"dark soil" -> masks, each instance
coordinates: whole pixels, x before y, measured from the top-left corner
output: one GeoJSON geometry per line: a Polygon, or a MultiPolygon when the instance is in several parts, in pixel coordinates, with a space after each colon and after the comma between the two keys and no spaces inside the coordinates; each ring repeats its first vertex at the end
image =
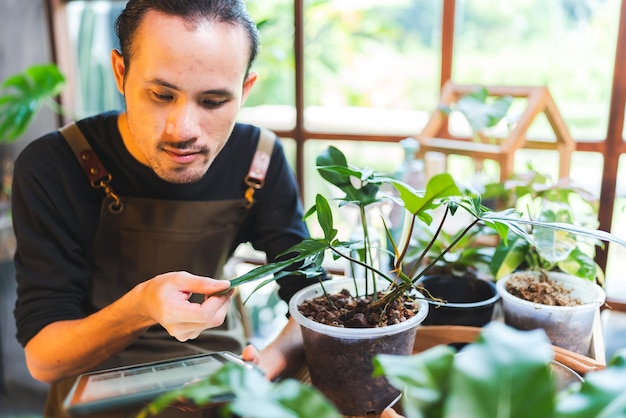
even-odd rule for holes
{"type": "MultiPolygon", "coordinates": [[[[387,326],[403,322],[415,315],[418,310],[418,305],[414,300],[404,296],[376,309],[372,309],[368,306],[372,300],[372,296],[364,297],[353,297],[348,290],[344,289],[339,293],[331,294],[303,302],[299,307],[299,311],[306,317],[316,322],[332,326],[346,328],[369,328],[387,326]]],[[[384,296],[379,292],[378,297],[384,296]]]]}
{"type": "Polygon", "coordinates": [[[580,300],[571,296],[571,290],[564,288],[561,284],[551,280],[543,271],[533,271],[531,272],[518,272],[513,274],[506,284],[506,290],[513,295],[525,300],[540,304],[552,306],[573,306],[582,304],[580,300]]]}

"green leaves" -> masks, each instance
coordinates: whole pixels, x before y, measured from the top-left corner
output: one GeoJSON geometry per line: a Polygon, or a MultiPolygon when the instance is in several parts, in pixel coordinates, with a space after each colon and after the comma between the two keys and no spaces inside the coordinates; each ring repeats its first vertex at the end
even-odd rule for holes
{"type": "Polygon", "coordinates": [[[46,104],[53,106],[51,98],[59,94],[65,85],[65,78],[55,64],[45,64],[32,66],[23,72],[7,78],[1,85],[2,91],[0,98],[0,142],[8,142],[16,140],[26,131],[32,120],[41,107],[46,104]]]}
{"type": "Polygon", "coordinates": [[[453,179],[448,173],[442,173],[432,177],[429,181],[425,192],[420,192],[416,191],[406,184],[400,181],[393,179],[388,180],[396,189],[399,193],[399,197],[403,203],[406,210],[412,214],[417,216],[425,223],[430,224],[433,218],[425,211],[435,208],[437,200],[447,197],[462,195],[453,179]]]}
{"type": "MultiPolygon", "coordinates": [[[[280,272],[280,276],[275,275],[273,279],[262,283],[266,284],[288,274],[295,274],[292,272],[284,272],[284,270],[301,261],[304,267],[313,265],[317,270],[317,263],[321,264],[321,260],[318,260],[317,256],[328,248],[328,244],[325,240],[317,239],[308,239],[296,244],[284,253],[293,253],[292,256],[284,260],[266,264],[255,268],[250,271],[231,280],[231,288],[245,283],[252,282],[280,272]]],[[[318,271],[318,275],[321,273],[318,271]]]]}
{"type": "Polygon", "coordinates": [[[548,338],[542,330],[519,332],[500,323],[493,323],[483,330],[477,342],[468,346],[455,358],[454,371],[450,377],[450,393],[447,399],[444,411],[446,417],[452,416],[459,410],[472,417],[493,417],[504,416],[512,418],[547,417],[553,411],[555,401],[554,396],[555,388],[551,379],[549,367],[553,354],[548,338]]]}
{"type": "Polygon", "coordinates": [[[335,228],[334,230],[332,211],[328,202],[326,198],[320,194],[316,194],[316,210],[319,224],[322,229],[324,233],[324,237],[327,243],[331,243],[337,234],[337,230],[335,228]]]}
{"type": "Polygon", "coordinates": [[[207,405],[214,401],[227,402],[222,409],[237,415],[253,418],[340,418],[341,416],[334,406],[318,391],[312,387],[291,379],[284,380],[278,383],[269,382],[258,370],[246,368],[235,364],[226,364],[214,374],[199,382],[165,394],[148,405],[138,416],[142,418],[158,413],[173,404],[182,400],[191,401],[192,405],[203,406],[207,405]]]}
{"type": "Polygon", "coordinates": [[[564,395],[558,401],[556,418],[580,418],[595,417],[599,418],[620,417],[626,416],[626,351],[622,351],[610,361],[605,370],[587,373],[579,390],[562,394],[564,395]]]}
{"type": "MultiPolygon", "coordinates": [[[[626,247],[626,241],[610,233],[562,222],[548,222],[534,221],[520,218],[515,221],[515,232],[526,240],[529,246],[515,240],[512,244],[504,241],[499,243],[494,254],[494,260],[491,267],[496,279],[503,277],[513,271],[525,261],[529,268],[550,268],[556,265],[563,271],[585,279],[592,280],[596,279],[596,265],[592,258],[581,250],[579,244],[579,237],[585,237],[600,241],[614,242],[626,247]],[[533,230],[531,234],[519,232],[520,225],[532,226],[533,230]],[[574,247],[572,239],[577,243],[574,247]]],[[[510,222],[508,227],[514,227],[510,222]]],[[[488,218],[497,218],[495,215],[488,218]]]]}
{"type": "Polygon", "coordinates": [[[437,346],[413,356],[376,356],[377,373],[384,373],[392,384],[403,392],[403,409],[408,418],[449,418],[463,416],[479,418],[508,417],[512,418],[541,417],[552,417],[555,406],[555,387],[551,379],[549,367],[553,354],[548,338],[543,330],[527,331],[518,331],[497,321],[483,327],[481,334],[476,342],[467,346],[455,357],[448,346],[437,346]]]}
{"type": "Polygon", "coordinates": [[[252,293],[270,282],[290,274],[298,274],[309,277],[318,276],[322,273],[322,266],[325,251],[332,248],[348,247],[351,243],[334,240],[338,232],[334,228],[331,208],[326,198],[318,193],[315,207],[309,211],[317,214],[318,222],[324,233],[324,239],[306,239],[282,253],[279,257],[291,255],[284,260],[266,264],[258,267],[230,281],[232,287],[262,279],[274,274],[273,278],[263,281],[252,293]],[[285,270],[297,263],[301,263],[302,267],[296,272],[285,270]]]}
{"type": "Polygon", "coordinates": [[[339,232],[335,227],[330,203],[322,194],[316,195],[316,204],[306,213],[305,217],[316,214],[324,238],[308,239],[286,251],[288,259],[259,267],[233,280],[231,286],[262,279],[257,289],[278,278],[293,274],[309,277],[320,275],[326,251],[330,251],[335,258],[343,257],[377,275],[392,280],[387,273],[378,269],[369,260],[374,260],[368,247],[366,206],[386,198],[401,206],[414,217],[405,223],[402,238],[390,246],[394,251],[394,271],[415,281],[449,252],[450,256],[445,261],[456,260],[459,264],[473,262],[489,263],[492,252],[468,250],[462,259],[451,251],[457,246],[466,245],[465,234],[470,238],[475,228],[491,229],[500,236],[501,240],[493,256],[492,270],[496,278],[509,274],[525,262],[532,266],[545,253],[544,263],[558,266],[565,272],[591,278],[596,266],[592,259],[580,251],[578,237],[585,237],[600,241],[612,241],[626,247],[626,242],[609,233],[570,224],[570,220],[559,207],[552,212],[547,211],[537,220],[524,219],[519,211],[513,208],[495,212],[483,206],[480,197],[458,187],[452,176],[446,173],[433,176],[429,181],[425,190],[415,190],[408,185],[392,177],[379,174],[368,168],[357,168],[349,165],[345,156],[339,149],[331,146],[317,157],[317,167],[320,174],[325,180],[345,193],[339,200],[339,207],[348,204],[355,204],[359,209],[364,238],[355,242],[343,242],[338,240],[339,232]],[[447,213],[453,214],[461,208],[473,217],[447,243],[442,223],[435,232],[429,234],[429,241],[420,247],[417,254],[411,246],[420,240],[413,239],[413,232],[421,228],[426,229],[433,221],[432,213],[436,208],[447,206],[447,213]],[[398,192],[396,196],[383,196],[379,192],[380,185],[392,185],[398,192]],[[417,270],[426,253],[432,261],[426,269],[417,270]],[[410,272],[403,272],[403,260],[415,260],[410,272]],[[347,247],[351,251],[339,251],[347,247]],[[357,255],[351,258],[350,253],[357,255]]]}
{"type": "Polygon", "coordinates": [[[494,252],[490,268],[494,278],[499,279],[512,273],[523,263],[530,248],[529,242],[517,235],[512,235],[509,236],[507,243],[501,242],[498,244],[494,252]]]}
{"type": "Polygon", "coordinates": [[[317,157],[317,167],[318,171],[322,177],[331,184],[337,187],[346,194],[341,200],[340,206],[349,203],[354,203],[360,206],[365,206],[378,201],[377,194],[381,183],[389,179],[389,177],[377,174],[368,168],[361,169],[348,166],[347,161],[343,153],[335,147],[330,146],[317,157]]]}
{"type": "Polygon", "coordinates": [[[403,390],[402,401],[403,410],[406,416],[413,418],[441,417],[444,404],[449,391],[449,376],[452,371],[455,350],[447,346],[439,345],[414,356],[378,355],[374,358],[374,376],[384,375],[391,384],[398,389],[403,390]]]}
{"type": "MultiPolygon", "coordinates": [[[[510,418],[542,417],[551,418],[626,417],[626,351],[622,351],[610,361],[605,370],[586,373],[583,384],[576,384],[559,393],[549,368],[554,354],[544,330],[520,331],[494,321],[483,327],[476,341],[466,346],[457,354],[450,346],[439,345],[412,356],[377,355],[374,360],[374,372],[376,376],[384,375],[394,387],[403,391],[402,406],[406,418],[452,418],[462,416],[477,418],[505,417],[510,418]]],[[[142,410],[139,417],[146,418],[184,400],[186,406],[205,406],[213,402],[221,402],[224,412],[252,418],[340,418],[340,414],[330,402],[313,387],[292,379],[287,379],[276,383],[268,381],[258,370],[245,368],[235,364],[226,364],[213,375],[203,380],[168,393],[153,401],[142,410]]]]}
{"type": "Polygon", "coordinates": [[[489,97],[488,90],[484,87],[479,87],[478,89],[462,97],[452,106],[447,106],[443,105],[439,107],[444,113],[449,114],[454,110],[458,111],[464,115],[470,125],[475,137],[485,129],[493,127],[499,123],[507,114],[512,102],[512,97],[507,95],[496,98],[492,101],[488,101],[489,97]]]}

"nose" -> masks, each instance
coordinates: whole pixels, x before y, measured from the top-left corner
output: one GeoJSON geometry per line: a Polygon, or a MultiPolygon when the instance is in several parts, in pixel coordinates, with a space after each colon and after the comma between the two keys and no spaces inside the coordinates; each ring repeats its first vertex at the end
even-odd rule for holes
{"type": "Polygon", "coordinates": [[[168,116],[165,129],[166,136],[174,140],[183,141],[198,138],[201,132],[200,127],[199,115],[198,111],[192,103],[180,103],[174,107],[168,116]]]}

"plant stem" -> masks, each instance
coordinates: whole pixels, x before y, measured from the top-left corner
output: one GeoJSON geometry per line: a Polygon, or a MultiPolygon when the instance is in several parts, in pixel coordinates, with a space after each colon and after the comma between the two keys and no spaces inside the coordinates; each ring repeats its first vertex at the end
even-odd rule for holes
{"type": "MultiPolygon", "coordinates": [[[[430,241],[418,259],[413,265],[410,271],[409,276],[410,277],[414,276],[417,272],[417,270],[430,249],[436,241],[442,230],[446,220],[449,213],[449,207],[446,205],[445,211],[441,221],[438,227],[430,241]]],[[[437,262],[438,260],[441,258],[437,258],[437,262]]]]}
{"type": "Polygon", "coordinates": [[[407,252],[410,245],[412,232],[413,232],[416,218],[416,215],[413,215],[410,224],[407,235],[407,238],[404,244],[402,251],[399,255],[394,266],[396,271],[400,271],[402,266],[402,262],[407,252]]]}
{"type": "Polygon", "coordinates": [[[342,252],[331,246],[330,250],[337,255],[363,267],[373,273],[382,277],[386,280],[393,283],[395,281],[386,274],[372,266],[365,263],[359,260],[349,256],[342,252]]]}
{"type": "Polygon", "coordinates": [[[479,218],[474,218],[476,219],[459,234],[457,236],[450,245],[446,248],[433,260],[414,278],[412,279],[412,283],[414,283],[421,277],[437,263],[441,259],[442,259],[445,254],[455,246],[457,242],[461,240],[469,230],[475,226],[480,220],[479,218]]]}
{"type": "MultiPolygon", "coordinates": [[[[370,237],[367,223],[367,219],[364,205],[359,205],[360,215],[363,233],[364,251],[363,255],[364,257],[363,263],[373,265],[373,261],[374,259],[372,254],[370,237]]],[[[368,282],[368,276],[370,272],[367,268],[365,271],[365,293],[369,295],[368,282]]],[[[376,287],[375,280],[372,281],[373,287],[373,293],[376,298],[376,287]]]]}
{"type": "Polygon", "coordinates": [[[327,292],[323,282],[323,280],[319,280],[320,285],[323,291],[323,293],[326,299],[329,304],[333,309],[337,310],[337,308],[332,300],[329,296],[328,292],[327,292]]]}
{"type": "Polygon", "coordinates": [[[406,282],[398,283],[394,282],[394,289],[390,292],[386,294],[381,298],[373,301],[369,304],[370,309],[375,309],[381,305],[385,305],[392,301],[401,297],[407,290],[406,282]]]}

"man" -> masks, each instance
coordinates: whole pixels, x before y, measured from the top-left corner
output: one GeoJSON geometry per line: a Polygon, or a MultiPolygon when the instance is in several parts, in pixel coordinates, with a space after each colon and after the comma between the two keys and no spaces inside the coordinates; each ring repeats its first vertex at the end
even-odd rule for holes
{"type": "MultiPolygon", "coordinates": [[[[236,311],[230,308],[232,291],[227,280],[217,280],[226,260],[238,244],[249,241],[271,259],[307,236],[296,186],[279,142],[260,145],[259,128],[234,122],[257,77],[250,69],[258,49],[258,33],[241,0],[130,0],[115,24],[122,51],[112,51],[112,65],[118,88],[125,100],[125,113],[109,112],[77,122],[78,130],[51,133],[29,145],[16,161],[13,190],[14,227],[18,243],[15,259],[18,283],[18,299],[15,310],[18,340],[24,345],[28,369],[36,379],[53,384],[44,416],[61,416],[60,404],[76,375],[86,371],[217,350],[242,351],[245,339],[236,311]],[[265,164],[254,159],[258,144],[271,158],[264,180],[245,183],[246,176],[265,164]]],[[[295,356],[301,355],[299,328],[290,320],[280,336],[259,354],[252,346],[243,350],[244,359],[257,362],[270,379],[278,376],[295,356]]],[[[307,282],[297,277],[280,280],[280,296],[286,300],[307,282]]]]}

